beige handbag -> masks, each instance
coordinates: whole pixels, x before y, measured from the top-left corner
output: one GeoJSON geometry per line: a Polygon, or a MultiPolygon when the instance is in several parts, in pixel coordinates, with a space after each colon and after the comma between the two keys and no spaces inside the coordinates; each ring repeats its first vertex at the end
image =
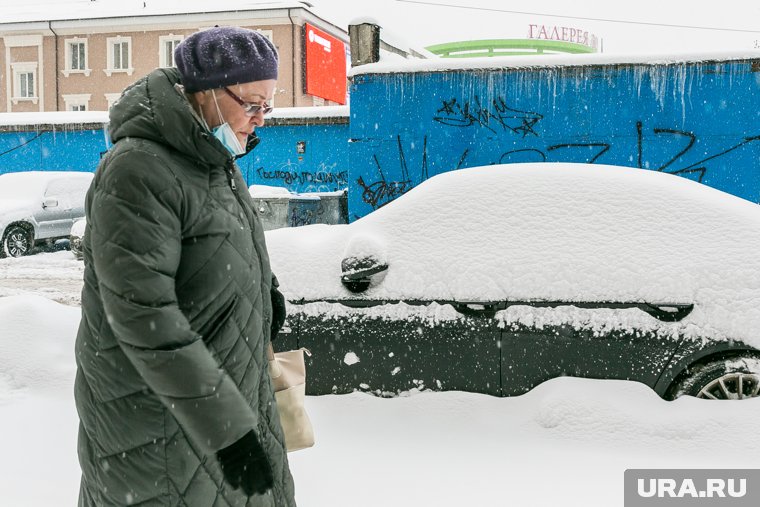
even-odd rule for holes
{"type": "Polygon", "coordinates": [[[287,451],[290,452],[314,446],[314,435],[312,425],[305,410],[305,366],[304,353],[312,355],[307,349],[303,348],[295,350],[274,353],[270,342],[268,349],[269,371],[271,378],[284,435],[287,451]]]}

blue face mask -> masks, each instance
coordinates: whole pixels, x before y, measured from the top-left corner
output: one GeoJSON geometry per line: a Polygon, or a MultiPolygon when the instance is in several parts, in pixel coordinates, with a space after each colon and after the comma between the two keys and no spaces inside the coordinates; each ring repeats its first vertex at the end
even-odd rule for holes
{"type": "Polygon", "coordinates": [[[240,143],[237,137],[228,123],[225,123],[212,129],[212,135],[234,156],[245,154],[245,149],[240,143]]]}
{"type": "Polygon", "coordinates": [[[241,144],[228,122],[225,122],[218,105],[214,90],[212,92],[219,117],[223,123],[211,130],[212,135],[234,156],[238,156],[245,153],[245,149],[241,144]]]}

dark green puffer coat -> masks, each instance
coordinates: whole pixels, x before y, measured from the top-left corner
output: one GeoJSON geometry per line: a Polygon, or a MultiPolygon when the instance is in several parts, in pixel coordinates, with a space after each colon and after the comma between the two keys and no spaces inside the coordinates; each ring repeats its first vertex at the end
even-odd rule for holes
{"type": "Polygon", "coordinates": [[[295,506],[294,489],[267,365],[265,345],[269,337],[271,271],[262,228],[242,176],[222,144],[206,133],[183,94],[174,86],[180,80],[176,70],[159,69],[132,85],[111,111],[110,132],[115,145],[103,158],[85,202],[88,222],[84,243],[85,270],[81,322],[76,342],[77,374],[75,392],[80,421],[79,458],[83,470],[79,506],[131,505],[152,506],[295,506]],[[255,429],[273,468],[275,485],[270,494],[248,498],[225,483],[214,454],[251,430],[255,429]]]}

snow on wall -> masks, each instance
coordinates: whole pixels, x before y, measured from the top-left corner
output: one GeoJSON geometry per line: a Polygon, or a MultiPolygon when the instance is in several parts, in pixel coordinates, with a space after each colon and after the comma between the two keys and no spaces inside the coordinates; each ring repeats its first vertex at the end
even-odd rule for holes
{"type": "Polygon", "coordinates": [[[349,106],[320,106],[318,107],[283,107],[275,108],[267,118],[337,118],[349,116],[349,106]]]}
{"type": "Polygon", "coordinates": [[[352,81],[349,211],[352,220],[364,216],[404,193],[431,176],[458,168],[505,163],[555,161],[613,164],[662,171],[680,175],[754,202],[760,202],[760,174],[757,170],[760,145],[760,53],[649,57],[594,55],[568,55],[397,62],[383,61],[354,69],[352,81]]]}
{"type": "Polygon", "coordinates": [[[107,111],[54,111],[52,112],[5,113],[0,113],[0,126],[21,126],[52,125],[69,125],[72,127],[85,124],[96,123],[107,124],[109,120],[107,111]]]}
{"type": "Polygon", "coordinates": [[[571,55],[563,54],[541,55],[519,55],[492,57],[482,57],[461,59],[453,58],[440,58],[420,60],[402,60],[382,61],[353,68],[350,75],[355,76],[366,74],[436,72],[445,72],[457,70],[494,70],[581,66],[637,65],[658,66],[684,63],[717,62],[758,59],[760,55],[759,50],[740,52],[731,52],[652,54],[608,54],[594,53],[571,55]]]}

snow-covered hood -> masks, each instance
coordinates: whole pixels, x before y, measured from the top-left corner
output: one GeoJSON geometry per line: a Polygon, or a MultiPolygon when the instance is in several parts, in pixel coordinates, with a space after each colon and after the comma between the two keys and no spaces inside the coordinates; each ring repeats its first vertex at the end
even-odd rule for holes
{"type": "Polygon", "coordinates": [[[26,218],[31,216],[34,208],[38,203],[31,199],[0,199],[0,226],[4,226],[12,221],[18,220],[22,218],[26,218]]]}
{"type": "Polygon", "coordinates": [[[651,171],[610,166],[563,164],[516,164],[468,169],[437,175],[390,204],[349,225],[319,225],[267,232],[267,241],[273,268],[289,300],[357,299],[341,285],[341,262],[346,256],[371,249],[390,266],[361,297],[385,300],[626,302],[695,304],[688,321],[699,325],[705,333],[739,338],[752,335],[760,326],[760,206],[680,177],[651,171]]]}

